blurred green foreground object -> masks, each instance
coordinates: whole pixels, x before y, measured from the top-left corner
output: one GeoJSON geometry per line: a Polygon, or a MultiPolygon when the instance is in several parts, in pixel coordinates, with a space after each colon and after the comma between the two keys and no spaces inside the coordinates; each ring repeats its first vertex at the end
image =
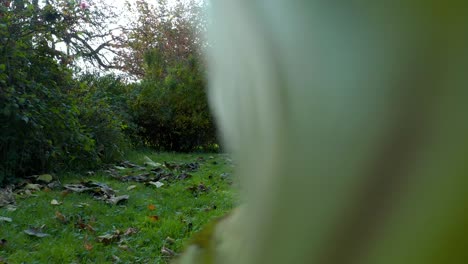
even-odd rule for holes
{"type": "Polygon", "coordinates": [[[193,244],[180,259],[181,263],[268,264],[301,263],[334,264],[395,264],[468,263],[468,2],[451,0],[445,1],[365,1],[217,0],[210,4],[211,25],[209,37],[213,44],[208,51],[210,71],[211,100],[224,137],[239,163],[238,171],[246,204],[234,217],[222,220],[204,243],[193,244]]]}

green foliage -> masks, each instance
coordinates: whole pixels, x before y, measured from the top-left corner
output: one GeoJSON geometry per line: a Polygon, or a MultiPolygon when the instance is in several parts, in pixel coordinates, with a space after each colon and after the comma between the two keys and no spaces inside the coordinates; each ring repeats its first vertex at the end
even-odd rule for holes
{"type": "Polygon", "coordinates": [[[3,128],[0,132],[0,180],[17,175],[24,175],[46,171],[53,168],[60,169],[74,168],[84,161],[90,162],[90,153],[96,145],[79,123],[78,111],[69,98],[56,87],[52,86],[47,87],[43,84],[29,81],[19,87],[11,86],[3,89],[0,102],[0,122],[3,128]]]}
{"type": "Polygon", "coordinates": [[[216,132],[207,102],[206,93],[205,69],[200,50],[206,43],[202,37],[206,22],[201,12],[203,3],[195,1],[185,1],[170,5],[165,1],[138,1],[134,3],[127,2],[127,8],[132,14],[132,19],[121,39],[121,49],[117,60],[122,64],[122,70],[141,81],[134,85],[134,100],[129,101],[132,115],[134,122],[138,127],[137,133],[146,145],[162,150],[186,151],[214,149],[217,145],[216,132]]]}
{"type": "Polygon", "coordinates": [[[73,91],[76,99],[78,108],[80,113],[79,118],[81,123],[87,132],[96,143],[96,149],[95,153],[99,161],[106,163],[114,161],[121,158],[124,152],[129,146],[125,132],[126,131],[130,134],[134,133],[135,126],[130,120],[128,112],[126,99],[127,91],[127,86],[122,83],[120,79],[113,75],[107,75],[99,78],[89,74],[81,77],[81,86],[73,91]]]}
{"type": "Polygon", "coordinates": [[[171,65],[161,67],[157,52],[153,52],[148,55],[148,78],[142,81],[139,88],[140,92],[132,105],[135,121],[142,129],[140,135],[149,145],[163,150],[186,151],[191,151],[201,148],[209,148],[216,144],[216,132],[209,109],[206,96],[206,86],[201,65],[195,57],[191,56],[187,60],[175,62],[171,65]]]}
{"type": "MultiPolygon", "coordinates": [[[[37,1],[15,1],[11,7],[1,5],[0,22],[0,127],[0,185],[21,176],[50,171],[83,169],[93,167],[103,162],[107,162],[120,157],[124,140],[120,119],[114,116],[111,102],[97,93],[86,96],[77,96],[77,90],[86,89],[86,84],[81,84],[72,78],[72,72],[69,66],[69,55],[55,48],[56,40],[65,39],[71,40],[70,27],[82,22],[83,18],[91,19],[89,12],[77,8],[77,3],[72,1],[67,4],[61,2],[39,8],[37,1]]],[[[75,50],[79,50],[80,44],[75,44],[75,50]]]]}
{"type": "Polygon", "coordinates": [[[30,9],[26,9],[25,13],[20,13],[16,16],[9,14],[1,17],[2,29],[0,33],[0,40],[2,48],[0,52],[0,60],[2,64],[0,75],[0,123],[3,128],[0,132],[0,183],[17,175],[22,175],[45,171],[51,168],[65,168],[75,166],[78,160],[88,160],[88,152],[94,148],[94,141],[82,130],[78,117],[78,110],[73,104],[66,92],[74,85],[70,71],[60,65],[53,57],[53,51],[44,43],[34,43],[31,36],[26,34],[22,35],[18,34],[18,30],[28,32],[30,25],[20,23],[22,15],[27,15],[30,9]]]}
{"type": "MultiPolygon", "coordinates": [[[[85,8],[79,7],[79,1],[49,1],[44,5],[39,5],[37,1],[22,1],[18,0],[9,5],[0,4],[0,127],[0,185],[23,176],[54,171],[89,169],[121,158],[124,151],[131,145],[147,145],[163,150],[187,151],[212,148],[216,142],[215,131],[209,111],[205,91],[204,70],[197,47],[200,40],[190,31],[193,26],[187,8],[166,9],[163,20],[157,20],[159,12],[147,12],[140,8],[140,22],[148,19],[156,19],[155,27],[144,28],[146,32],[156,31],[156,36],[145,41],[139,40],[140,46],[119,45],[131,51],[128,56],[138,58],[134,61],[144,74],[143,80],[137,83],[127,84],[113,75],[98,76],[91,73],[73,78],[74,63],[77,59],[94,62],[102,68],[112,68],[99,52],[115,46],[112,38],[93,49],[90,44],[111,34],[106,29],[106,15],[100,7],[85,8]]],[[[145,23],[137,23],[129,36],[136,35],[145,23]]]]}

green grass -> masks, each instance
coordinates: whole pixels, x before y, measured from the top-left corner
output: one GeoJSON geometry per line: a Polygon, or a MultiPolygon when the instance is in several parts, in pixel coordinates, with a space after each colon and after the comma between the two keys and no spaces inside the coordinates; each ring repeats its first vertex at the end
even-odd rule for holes
{"type": "MultiPolygon", "coordinates": [[[[183,180],[177,180],[171,183],[165,182],[161,188],[134,182],[122,182],[111,177],[104,171],[96,172],[93,176],[73,175],[56,175],[63,184],[90,180],[105,183],[117,191],[117,195],[129,194],[131,198],[121,205],[110,205],[95,199],[88,193],[69,193],[65,196],[62,189],[37,191],[31,197],[17,197],[17,211],[10,211],[0,207],[0,216],[12,218],[12,222],[0,222],[0,239],[5,239],[6,243],[0,246],[0,259],[10,263],[167,263],[171,258],[161,253],[161,248],[166,247],[176,252],[181,252],[184,245],[193,234],[202,229],[205,224],[229,211],[234,206],[236,199],[236,192],[232,190],[232,179],[219,176],[223,173],[232,173],[232,167],[224,155],[214,154],[189,154],[153,153],[146,150],[128,154],[128,160],[142,166],[146,155],[156,162],[196,162],[198,157],[203,157],[205,161],[198,161],[201,167],[195,172],[190,173],[193,177],[183,180]],[[122,235],[118,241],[114,241],[106,245],[98,240],[98,236],[118,231],[124,232],[129,228],[137,228],[138,233],[126,236],[122,235]],[[50,235],[41,239],[24,233],[25,228],[45,226],[41,231],[50,235]],[[201,183],[210,189],[205,192],[194,192],[187,188],[197,186],[201,183]],[[64,223],[56,218],[56,211],[65,216],[69,222],[64,223]],[[76,223],[81,223],[91,225],[94,231],[80,228],[76,223]],[[64,204],[54,206],[50,203],[53,198],[64,204]],[[175,242],[171,243],[166,240],[167,236],[173,238],[175,242]],[[134,189],[126,190],[131,185],[137,185],[134,189]],[[79,207],[82,202],[90,206],[79,207]],[[151,205],[155,206],[155,210],[150,210],[151,205]]],[[[135,175],[141,173],[128,169],[118,171],[122,175],[135,175]]]]}

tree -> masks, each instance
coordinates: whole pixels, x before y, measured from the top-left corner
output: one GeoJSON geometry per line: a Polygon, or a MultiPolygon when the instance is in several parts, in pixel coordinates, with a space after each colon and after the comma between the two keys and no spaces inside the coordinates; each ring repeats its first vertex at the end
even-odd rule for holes
{"type": "Polygon", "coordinates": [[[158,1],[155,6],[151,5],[146,1],[138,1],[133,5],[127,2],[127,10],[135,16],[121,39],[121,49],[119,58],[122,62],[122,69],[141,81],[135,86],[139,93],[135,100],[131,104],[134,121],[141,129],[139,134],[148,145],[159,149],[181,151],[190,151],[202,148],[213,148],[217,142],[214,124],[208,105],[206,93],[205,65],[201,50],[206,44],[203,38],[206,22],[201,14],[202,4],[193,1],[189,2],[179,2],[174,6],[169,5],[167,1],[158,1]]]}
{"type": "Polygon", "coordinates": [[[187,60],[192,56],[201,57],[200,49],[204,47],[206,43],[203,38],[206,25],[202,10],[204,4],[194,1],[178,1],[173,7],[165,0],[159,0],[156,5],[152,5],[146,1],[137,1],[133,4],[126,2],[127,12],[134,16],[127,18],[130,22],[129,26],[125,28],[119,38],[119,49],[117,59],[122,70],[139,79],[147,77],[147,74],[153,74],[156,72],[150,72],[148,63],[153,62],[148,58],[147,53],[157,50],[160,59],[159,63],[161,67],[160,77],[165,77],[164,69],[172,63],[187,60]]]}

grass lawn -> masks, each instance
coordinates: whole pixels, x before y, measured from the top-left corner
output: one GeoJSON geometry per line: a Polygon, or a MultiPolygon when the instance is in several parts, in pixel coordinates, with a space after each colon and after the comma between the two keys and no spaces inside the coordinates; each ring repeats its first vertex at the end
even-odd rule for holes
{"type": "Polygon", "coordinates": [[[9,210],[5,207],[0,208],[0,240],[0,262],[13,263],[167,263],[173,255],[181,251],[190,237],[213,219],[223,215],[236,205],[236,192],[232,190],[232,165],[226,156],[218,154],[175,154],[140,151],[128,154],[128,164],[118,164],[110,169],[82,175],[74,174],[53,176],[61,181],[62,186],[48,188],[44,185],[16,195],[16,211],[9,210]],[[115,196],[129,195],[128,199],[115,204],[109,203],[109,199],[99,200],[92,195],[102,198],[98,183],[103,183],[115,191],[115,196]],[[63,187],[69,184],[91,183],[96,186],[85,192],[77,192],[63,187]],[[150,183],[146,178],[153,177],[150,183]],[[161,178],[156,181],[156,174],[161,178]],[[146,182],[136,182],[142,179],[146,182]]]}

